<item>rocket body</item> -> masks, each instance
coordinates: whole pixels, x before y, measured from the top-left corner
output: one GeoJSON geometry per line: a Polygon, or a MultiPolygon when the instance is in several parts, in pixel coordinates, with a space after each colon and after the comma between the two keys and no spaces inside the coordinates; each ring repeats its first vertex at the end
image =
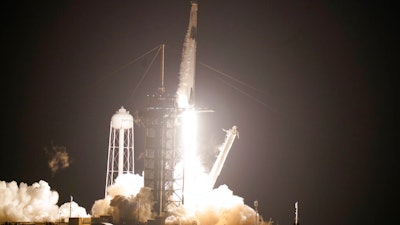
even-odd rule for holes
{"type": "Polygon", "coordinates": [[[179,75],[180,80],[177,92],[177,102],[179,108],[188,108],[189,106],[193,107],[194,103],[194,94],[195,72],[196,56],[196,52],[197,20],[197,14],[198,6],[196,2],[192,2],[188,30],[186,34],[183,49],[179,75]]]}
{"type": "Polygon", "coordinates": [[[298,215],[298,202],[295,202],[295,220],[294,225],[299,225],[299,223],[298,218],[299,220],[298,215]]]}

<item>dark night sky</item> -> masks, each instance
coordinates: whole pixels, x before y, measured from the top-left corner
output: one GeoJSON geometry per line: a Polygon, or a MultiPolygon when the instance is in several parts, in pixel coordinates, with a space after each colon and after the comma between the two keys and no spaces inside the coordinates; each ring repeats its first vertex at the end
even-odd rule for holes
{"type": "MultiPolygon", "coordinates": [[[[271,218],[279,225],[293,224],[293,202],[300,201],[300,224],[385,224],[394,219],[395,180],[398,131],[395,124],[399,114],[395,109],[395,77],[398,73],[399,53],[399,8],[392,4],[356,2],[340,3],[333,1],[199,1],[196,88],[196,105],[211,108],[216,112],[201,115],[200,138],[204,152],[223,141],[224,135],[222,130],[237,125],[241,136],[234,143],[217,184],[226,184],[250,206],[258,199],[264,220],[271,218]],[[211,66],[262,91],[256,91],[243,87],[238,91],[221,80],[220,74],[208,69],[200,63],[211,66]]],[[[190,1],[29,1],[10,4],[1,3],[2,103],[3,124],[1,134],[0,180],[32,183],[43,179],[60,194],[60,204],[68,201],[70,195],[89,212],[94,201],[103,197],[105,180],[109,124],[112,115],[122,105],[132,112],[143,108],[143,99],[157,87],[159,77],[158,60],[140,86],[133,91],[151,60],[152,55],[115,73],[111,73],[161,43],[166,43],[166,63],[167,91],[175,93],[183,42],[189,18],[190,1]],[[70,167],[52,175],[48,168],[45,150],[53,145],[65,146],[72,160],[70,167]]],[[[136,158],[143,150],[143,128],[136,129],[136,158]]]]}

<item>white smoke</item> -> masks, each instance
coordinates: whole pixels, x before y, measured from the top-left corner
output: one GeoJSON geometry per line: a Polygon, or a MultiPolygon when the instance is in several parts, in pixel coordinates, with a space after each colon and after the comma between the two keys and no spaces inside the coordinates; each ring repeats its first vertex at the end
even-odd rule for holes
{"type": "MultiPolygon", "coordinates": [[[[255,210],[245,204],[243,198],[234,195],[227,185],[222,185],[211,191],[198,193],[193,204],[187,204],[174,208],[169,208],[169,215],[164,222],[168,225],[182,224],[180,225],[251,225],[256,224],[257,219],[260,219],[257,224],[262,225],[272,224],[268,222],[262,221],[262,218],[256,214],[255,210]]],[[[108,215],[112,215],[114,223],[125,222],[139,222],[144,223],[151,219],[152,197],[150,189],[143,187],[143,177],[136,174],[123,174],[118,177],[115,184],[109,187],[109,192],[106,198],[95,201],[92,210],[92,216],[97,217],[108,215]]],[[[203,184],[197,182],[200,186],[203,184]]],[[[204,172],[199,170],[199,173],[204,172]]]]}
{"type": "MultiPolygon", "coordinates": [[[[51,189],[47,182],[42,180],[32,184],[30,186],[22,182],[18,185],[15,181],[10,182],[0,181],[0,222],[54,222],[66,216],[60,214],[60,209],[57,204],[59,198],[59,194],[51,189]]],[[[82,217],[87,216],[85,209],[79,206],[75,203],[71,207],[74,212],[79,213],[75,215],[82,217]]]]}
{"type": "MultiPolygon", "coordinates": [[[[168,225],[178,224],[187,225],[197,224],[200,225],[254,225],[258,219],[256,212],[251,208],[244,204],[243,198],[237,196],[225,185],[223,185],[216,189],[215,189],[199,198],[195,204],[190,206],[185,205],[177,208],[171,211],[172,215],[167,218],[165,222],[168,225]]],[[[269,224],[266,222],[259,219],[258,224],[264,225],[269,224]]]]}
{"type": "Polygon", "coordinates": [[[1,181],[0,184],[0,221],[16,221],[20,222],[35,221],[56,221],[58,214],[58,207],[56,204],[58,200],[59,196],[57,192],[51,191],[49,185],[44,181],[40,181],[29,186],[23,182],[18,186],[15,181],[8,183],[1,181]]]}
{"type": "Polygon", "coordinates": [[[143,177],[137,174],[133,174],[129,173],[127,174],[123,174],[117,177],[114,184],[108,188],[108,192],[107,195],[111,197],[116,197],[114,196],[120,195],[127,196],[136,195],[144,185],[144,181],[143,177]]]}
{"type": "Polygon", "coordinates": [[[127,221],[138,221],[145,224],[151,217],[152,201],[152,197],[150,189],[144,187],[144,180],[142,176],[135,174],[123,174],[118,176],[114,184],[108,188],[107,196],[103,199],[97,200],[92,207],[92,215],[96,217],[107,215],[112,215],[114,221],[112,222],[118,223],[122,220],[127,221]]]}
{"type": "Polygon", "coordinates": [[[67,202],[60,206],[59,211],[59,219],[65,219],[71,217],[90,217],[89,213],[88,215],[85,208],[79,206],[76,202],[72,201],[71,202],[67,202]]]}

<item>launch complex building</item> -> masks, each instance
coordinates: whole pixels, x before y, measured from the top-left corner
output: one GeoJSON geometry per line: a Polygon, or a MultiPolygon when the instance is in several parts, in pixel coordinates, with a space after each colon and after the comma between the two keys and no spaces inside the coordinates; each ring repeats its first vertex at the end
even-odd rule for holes
{"type": "MultiPolygon", "coordinates": [[[[105,190],[105,199],[109,194],[109,189],[115,184],[118,177],[125,174],[135,174],[134,141],[134,125],[138,122],[145,127],[145,138],[143,178],[143,187],[149,191],[151,202],[151,211],[145,222],[135,219],[126,220],[119,218],[117,223],[110,215],[103,215],[99,217],[79,218],[69,217],[68,221],[69,225],[107,224],[111,223],[126,224],[140,224],[161,225],[165,224],[167,218],[173,214],[172,210],[186,205],[193,200],[193,182],[196,178],[192,176],[190,167],[196,167],[191,163],[188,151],[187,141],[195,131],[196,127],[186,127],[186,116],[197,113],[194,103],[195,97],[195,73],[196,51],[197,21],[197,13],[198,5],[196,1],[191,1],[191,7],[189,25],[184,41],[179,78],[180,82],[176,94],[172,95],[165,90],[164,81],[164,45],[159,46],[162,53],[161,74],[161,84],[155,93],[148,95],[146,106],[139,118],[135,118],[122,106],[111,118],[110,127],[105,190]]],[[[203,191],[212,191],[233,143],[238,134],[237,128],[234,126],[226,131],[225,141],[219,146],[219,153],[208,175],[206,186],[203,191]]],[[[296,225],[298,224],[296,202],[296,225]]],[[[59,220],[59,224],[68,222],[59,220]]],[[[256,218],[257,224],[261,221],[256,218]]],[[[136,212],[139,218],[140,212],[136,212]]]]}

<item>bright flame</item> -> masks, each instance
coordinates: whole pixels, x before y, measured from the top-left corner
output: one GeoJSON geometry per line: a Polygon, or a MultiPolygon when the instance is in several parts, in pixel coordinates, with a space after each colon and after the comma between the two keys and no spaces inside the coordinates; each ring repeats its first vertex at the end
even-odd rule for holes
{"type": "Polygon", "coordinates": [[[194,110],[188,109],[189,110],[185,110],[182,114],[182,134],[184,151],[184,155],[185,159],[188,163],[192,163],[192,161],[187,161],[190,160],[195,160],[197,144],[196,142],[197,128],[197,120],[196,113],[194,110]]]}
{"type": "Polygon", "coordinates": [[[190,206],[194,204],[202,194],[206,191],[208,176],[204,171],[203,167],[200,163],[200,161],[197,155],[197,117],[196,112],[192,109],[186,109],[182,114],[182,142],[184,151],[183,161],[184,159],[184,202],[185,206],[190,206]]]}
{"type": "Polygon", "coordinates": [[[189,100],[187,96],[183,94],[178,92],[177,95],[177,100],[176,98],[177,103],[180,108],[188,108],[189,106],[189,100]]]}
{"type": "Polygon", "coordinates": [[[182,141],[184,153],[183,159],[184,161],[184,198],[185,204],[189,203],[193,200],[192,197],[194,193],[196,177],[196,164],[198,164],[198,161],[196,157],[196,151],[197,145],[196,141],[197,121],[196,114],[193,110],[187,109],[182,114],[182,141]]]}

